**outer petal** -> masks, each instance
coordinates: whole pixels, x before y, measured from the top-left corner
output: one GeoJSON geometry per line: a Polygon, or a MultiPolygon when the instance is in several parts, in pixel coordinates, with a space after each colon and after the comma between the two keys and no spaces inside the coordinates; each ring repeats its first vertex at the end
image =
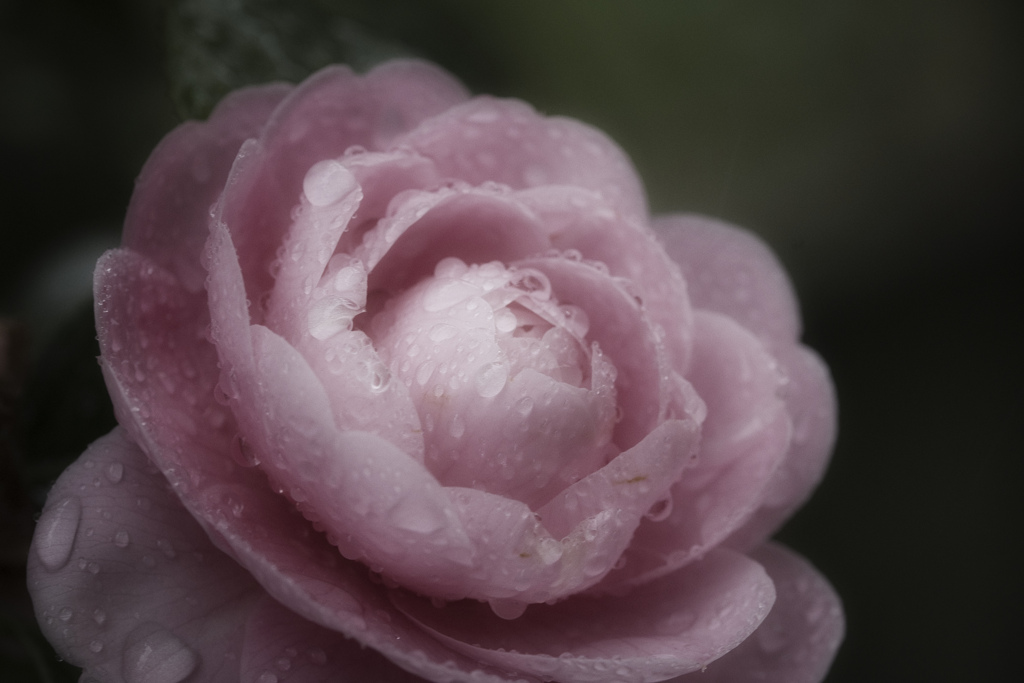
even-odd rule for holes
{"type": "Polygon", "coordinates": [[[672,511],[662,519],[643,522],[625,555],[625,566],[598,589],[642,582],[690,562],[717,545],[751,517],[766,494],[767,487],[788,450],[792,426],[784,403],[777,397],[782,381],[772,359],[755,337],[727,317],[698,310],[694,363],[691,380],[709,408],[702,432],[703,439],[696,466],[686,471],[672,489],[672,511]]]}
{"type": "Polygon", "coordinates": [[[653,224],[668,253],[682,268],[694,307],[707,309],[728,315],[766,341],[771,350],[796,341],[800,333],[800,320],[797,302],[791,285],[780,263],[768,247],[753,233],[711,218],[692,215],[673,215],[655,218],[653,224]]]}
{"type": "Polygon", "coordinates": [[[627,217],[643,222],[647,219],[646,197],[638,177],[629,159],[617,145],[601,132],[576,120],[541,116],[528,105],[519,101],[478,97],[422,124],[404,136],[397,138],[395,145],[406,145],[434,160],[442,174],[477,185],[489,181],[520,189],[542,185],[574,185],[597,191],[604,199],[627,217]]]}
{"type": "Polygon", "coordinates": [[[844,624],[841,604],[837,595],[825,579],[805,560],[782,546],[769,544],[757,550],[752,556],[763,565],[776,585],[777,599],[769,615],[753,635],[721,659],[709,665],[706,671],[679,680],[706,683],[817,683],[823,680],[843,638],[844,624]]]}
{"type": "Polygon", "coordinates": [[[184,679],[214,683],[237,679],[242,640],[238,623],[243,623],[262,590],[242,568],[214,548],[140,450],[119,428],[92,445],[60,478],[50,493],[37,530],[29,560],[29,585],[42,629],[64,658],[86,669],[83,680],[100,680],[110,683],[175,683],[184,679]]]}
{"type": "Polygon", "coordinates": [[[256,136],[274,109],[292,88],[286,84],[272,84],[233,92],[218,105],[207,122],[186,122],[167,135],[151,154],[140,174],[128,208],[122,241],[123,245],[146,255],[175,274],[188,291],[201,291],[205,276],[198,259],[206,239],[210,207],[222,192],[226,178],[240,146],[247,138],[256,136]]]}
{"type": "Polygon", "coordinates": [[[776,354],[787,380],[782,395],[793,423],[793,436],[789,452],[769,484],[761,507],[745,526],[733,533],[727,543],[734,548],[747,549],[759,544],[772,535],[792,513],[806,501],[823,477],[835,442],[837,423],[837,411],[835,391],[827,368],[822,360],[811,350],[802,346],[791,346],[776,354]]]}
{"type": "Polygon", "coordinates": [[[702,561],[620,597],[574,597],[554,605],[532,605],[523,616],[513,621],[503,621],[479,604],[465,601],[440,608],[407,594],[395,595],[396,604],[419,624],[454,649],[495,666],[565,683],[615,681],[660,681],[682,673],[698,670],[738,645],[762,622],[776,597],[772,582],[757,563],[726,550],[715,550],[702,561]]]}

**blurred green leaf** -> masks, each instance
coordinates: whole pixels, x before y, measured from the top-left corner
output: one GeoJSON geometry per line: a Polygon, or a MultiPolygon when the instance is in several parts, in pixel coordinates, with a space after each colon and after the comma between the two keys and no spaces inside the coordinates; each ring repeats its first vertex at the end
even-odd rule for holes
{"type": "Polygon", "coordinates": [[[172,0],[168,20],[168,61],[172,95],[180,114],[186,118],[205,118],[224,95],[238,87],[273,81],[299,82],[315,70],[332,63],[345,63],[362,72],[383,60],[399,57],[422,57],[437,61],[472,83],[480,82],[487,61],[468,31],[461,30],[459,21],[433,0],[311,0],[291,3],[284,0],[172,0]]]}

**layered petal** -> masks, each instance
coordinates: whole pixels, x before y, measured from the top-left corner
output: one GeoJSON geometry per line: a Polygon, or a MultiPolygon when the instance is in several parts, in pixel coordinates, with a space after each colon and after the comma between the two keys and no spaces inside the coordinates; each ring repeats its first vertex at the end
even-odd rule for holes
{"type": "Polygon", "coordinates": [[[700,669],[737,646],[755,630],[769,612],[775,598],[774,584],[757,562],[724,549],[711,552],[704,560],[635,590],[625,597],[576,597],[551,605],[534,605],[515,621],[504,621],[479,604],[465,601],[440,607],[406,593],[393,594],[393,600],[405,614],[452,649],[494,666],[564,683],[596,683],[609,680],[653,682],[700,669]]]}
{"type": "Polygon", "coordinates": [[[237,90],[221,101],[206,122],[189,121],[176,128],[162,140],[150,156],[138,177],[127,212],[122,240],[123,246],[144,254],[174,274],[190,292],[201,291],[205,277],[199,258],[208,233],[207,227],[210,209],[220,195],[239,148],[246,139],[257,136],[272,112],[291,90],[293,86],[281,83],[237,90]]]}
{"type": "Polygon", "coordinates": [[[792,287],[778,259],[764,243],[751,232],[708,217],[693,215],[670,215],[654,218],[653,225],[667,252],[682,268],[694,307],[706,309],[727,315],[765,340],[771,351],[792,343],[800,336],[800,318],[798,306],[792,287]]]}
{"type": "Polygon", "coordinates": [[[277,108],[257,140],[242,149],[226,185],[221,208],[221,219],[230,227],[245,278],[247,292],[258,302],[273,288],[273,277],[268,269],[291,222],[290,213],[298,201],[307,171],[317,162],[337,158],[354,145],[378,151],[399,134],[467,97],[464,88],[446,73],[424,62],[389,62],[360,77],[346,67],[335,66],[322,69],[294,89],[277,108]]]}
{"type": "Polygon", "coordinates": [[[394,144],[407,146],[432,159],[444,175],[477,185],[487,182],[496,182],[518,189],[547,185],[572,185],[593,190],[628,218],[647,222],[646,196],[632,163],[619,147],[601,132],[576,120],[541,115],[521,101],[477,97],[422,123],[407,134],[397,138],[394,144]]]}
{"type": "Polygon", "coordinates": [[[176,683],[183,680],[217,683],[239,679],[239,664],[243,646],[241,628],[262,591],[243,568],[217,550],[127,434],[119,428],[94,443],[58,480],[48,497],[29,558],[29,581],[40,626],[62,657],[85,669],[83,680],[101,680],[111,683],[176,683]]]}
{"type": "Polygon", "coordinates": [[[703,673],[681,679],[680,683],[692,679],[712,683],[814,683],[823,680],[836,653],[844,633],[844,622],[841,604],[833,588],[807,561],[783,546],[768,544],[757,549],[752,555],[765,569],[775,585],[777,596],[774,606],[766,619],[750,637],[721,659],[709,665],[703,673]]]}
{"type": "Polygon", "coordinates": [[[692,382],[708,408],[697,462],[672,486],[670,511],[656,519],[644,521],[625,555],[624,567],[599,588],[610,589],[645,581],[693,561],[717,545],[749,519],[767,495],[767,488],[789,449],[792,423],[779,394],[783,381],[773,361],[756,338],[733,321],[721,315],[698,311],[696,315],[697,328],[692,382]]]}

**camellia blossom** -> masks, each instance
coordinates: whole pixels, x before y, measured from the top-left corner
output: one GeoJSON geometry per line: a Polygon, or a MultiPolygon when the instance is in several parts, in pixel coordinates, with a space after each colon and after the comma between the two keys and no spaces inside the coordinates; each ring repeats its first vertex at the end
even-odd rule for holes
{"type": "Polygon", "coordinates": [[[834,439],[835,403],[827,369],[799,340],[799,313],[789,282],[768,248],[747,232],[700,216],[649,217],[643,189],[627,156],[601,132],[571,119],[542,117],[523,102],[470,96],[450,75],[427,63],[395,60],[359,77],[345,67],[327,67],[299,85],[271,84],[229,94],[206,122],[186,122],[163,139],[140,174],[126,219],[122,246],[102,256],[94,278],[102,366],[120,426],[93,444],[56,482],[39,521],[29,562],[29,581],[40,625],[61,656],[85,669],[83,680],[130,683],[328,681],[663,681],[690,674],[698,681],[819,681],[824,677],[844,630],[839,600],[808,562],[767,539],[808,495],[822,475],[834,439]]]}

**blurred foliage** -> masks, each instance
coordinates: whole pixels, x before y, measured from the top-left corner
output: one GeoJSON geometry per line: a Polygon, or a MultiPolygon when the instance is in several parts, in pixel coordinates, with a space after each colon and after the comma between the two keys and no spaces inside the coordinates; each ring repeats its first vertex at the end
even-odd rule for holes
{"type": "Polygon", "coordinates": [[[279,80],[297,82],[325,65],[342,62],[361,72],[384,60],[399,57],[423,57],[456,69],[467,82],[475,82],[486,70],[486,61],[480,58],[484,44],[450,12],[435,0],[308,0],[304,2],[282,2],[278,0],[172,0],[168,17],[168,64],[173,98],[183,118],[205,118],[224,94],[243,86],[279,80]]]}

